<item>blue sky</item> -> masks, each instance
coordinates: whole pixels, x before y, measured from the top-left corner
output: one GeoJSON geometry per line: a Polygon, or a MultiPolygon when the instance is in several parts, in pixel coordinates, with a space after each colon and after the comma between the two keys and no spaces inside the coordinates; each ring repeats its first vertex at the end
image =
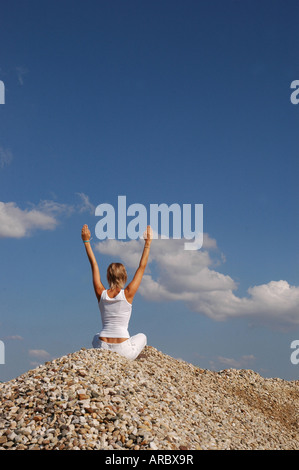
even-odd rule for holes
{"type": "Polygon", "coordinates": [[[264,376],[298,379],[298,367],[290,362],[291,342],[299,338],[299,259],[298,246],[299,106],[291,103],[291,82],[299,79],[298,48],[298,2],[277,0],[146,1],[37,1],[3,0],[0,9],[0,80],[5,84],[5,104],[0,106],[0,339],[5,343],[5,364],[0,366],[0,380],[8,380],[42,362],[90,346],[93,335],[100,330],[100,317],[92,286],[90,269],[80,237],[81,227],[86,222],[91,229],[94,248],[103,278],[109,263],[116,259],[125,263],[131,276],[142,249],[142,242],[127,240],[125,246],[117,240],[98,241],[94,232],[96,224],[95,206],[108,202],[117,209],[118,195],[126,195],[128,205],[138,202],[148,208],[153,204],[203,204],[205,244],[198,252],[184,252],[181,240],[158,240],[153,242],[148,270],[133,305],[130,333],[145,332],[149,344],[166,353],[208,369],[217,370],[232,367],[253,369],[264,376]]]}

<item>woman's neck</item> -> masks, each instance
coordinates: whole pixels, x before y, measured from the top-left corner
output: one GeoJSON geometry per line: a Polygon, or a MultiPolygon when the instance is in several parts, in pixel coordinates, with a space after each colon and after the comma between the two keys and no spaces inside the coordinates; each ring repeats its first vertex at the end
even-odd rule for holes
{"type": "Polygon", "coordinates": [[[109,294],[113,296],[118,294],[121,290],[121,288],[119,287],[115,287],[111,288],[111,287],[107,290],[109,294]]]}

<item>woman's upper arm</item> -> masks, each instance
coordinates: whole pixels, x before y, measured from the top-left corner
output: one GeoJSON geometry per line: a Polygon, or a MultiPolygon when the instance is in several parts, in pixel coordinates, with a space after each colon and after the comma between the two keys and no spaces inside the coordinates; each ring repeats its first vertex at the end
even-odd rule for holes
{"type": "Polygon", "coordinates": [[[94,288],[96,296],[98,300],[99,301],[101,297],[102,292],[106,289],[105,288],[102,284],[99,285],[94,283],[94,288]]]}
{"type": "Polygon", "coordinates": [[[93,284],[96,296],[97,296],[98,300],[100,300],[101,295],[105,288],[101,281],[99,270],[97,266],[94,266],[93,269],[93,284]]]}
{"type": "Polygon", "coordinates": [[[129,302],[133,302],[132,301],[140,285],[144,272],[144,268],[140,267],[136,270],[136,272],[132,280],[125,289],[126,298],[127,298],[129,302]]]}

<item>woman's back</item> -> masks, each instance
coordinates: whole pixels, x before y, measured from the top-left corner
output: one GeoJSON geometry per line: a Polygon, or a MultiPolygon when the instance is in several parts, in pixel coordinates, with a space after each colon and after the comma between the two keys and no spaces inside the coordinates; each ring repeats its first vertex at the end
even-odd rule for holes
{"type": "Polygon", "coordinates": [[[128,325],[130,320],[132,309],[132,304],[129,303],[125,295],[124,289],[121,289],[118,294],[113,297],[109,297],[107,289],[103,291],[99,302],[99,308],[101,313],[102,323],[102,329],[100,333],[100,337],[115,338],[129,338],[128,325]]]}

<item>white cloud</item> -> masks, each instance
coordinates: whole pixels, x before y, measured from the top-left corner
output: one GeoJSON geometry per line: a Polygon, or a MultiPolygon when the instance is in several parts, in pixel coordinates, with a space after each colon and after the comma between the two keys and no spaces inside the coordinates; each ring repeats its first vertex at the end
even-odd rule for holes
{"type": "Polygon", "coordinates": [[[216,358],[216,362],[214,361],[210,361],[210,364],[213,369],[219,369],[219,364],[222,368],[223,365],[226,369],[246,369],[250,368],[255,361],[256,359],[254,355],[253,354],[249,354],[249,355],[242,356],[238,359],[235,359],[231,357],[227,357],[219,356],[216,358]]]}
{"type": "Polygon", "coordinates": [[[88,212],[94,215],[95,210],[95,206],[90,202],[89,198],[86,194],[82,193],[76,193],[81,199],[82,202],[81,205],[78,205],[78,211],[81,212],[88,212]]]}
{"type": "Polygon", "coordinates": [[[20,341],[24,340],[22,339],[24,338],[19,335],[12,335],[10,336],[5,337],[6,340],[11,340],[16,341],[14,340],[20,341]]]}
{"type": "Polygon", "coordinates": [[[36,349],[38,350],[29,350],[28,353],[29,357],[36,359],[29,362],[32,367],[37,367],[42,364],[41,363],[45,361],[49,361],[51,359],[51,355],[46,351],[41,349],[42,350],[36,349]]]}
{"type": "Polygon", "coordinates": [[[223,365],[228,368],[233,368],[237,369],[244,368],[248,368],[255,360],[255,356],[253,355],[245,355],[238,359],[230,358],[228,358],[220,356],[217,357],[217,361],[222,365],[223,365]]]}
{"type": "Polygon", "coordinates": [[[40,359],[40,360],[45,359],[49,359],[51,356],[47,351],[43,350],[29,350],[28,353],[30,357],[34,357],[40,359]]]}
{"type": "Polygon", "coordinates": [[[28,208],[24,209],[19,208],[15,202],[0,202],[0,238],[20,238],[32,235],[33,232],[37,230],[54,230],[59,223],[59,217],[72,215],[76,211],[80,211],[87,210],[87,204],[78,206],[60,203],[52,200],[42,200],[36,205],[29,203],[28,208]]]}
{"type": "Polygon", "coordinates": [[[138,240],[133,240],[129,242],[114,240],[106,240],[96,245],[95,249],[101,253],[107,255],[112,255],[116,258],[121,258],[128,267],[132,268],[137,267],[140,259],[140,255],[142,251],[142,242],[138,240]]]}
{"type": "Polygon", "coordinates": [[[28,210],[29,209],[22,210],[13,202],[3,203],[5,202],[0,202],[0,238],[21,238],[30,235],[35,229],[48,230],[52,230],[57,226],[57,221],[54,216],[49,213],[43,211],[35,208],[28,210]]]}
{"type": "MultiPolygon", "coordinates": [[[[42,200],[37,205],[29,203],[27,208],[23,209],[17,206],[15,202],[0,202],[0,238],[21,238],[32,235],[35,230],[54,230],[59,223],[59,218],[63,216],[69,216],[75,213],[88,212],[93,212],[93,206],[90,202],[88,196],[82,193],[78,193],[82,202],[74,205],[61,203],[51,200],[42,200]]],[[[0,149],[0,160],[1,158],[1,147],[0,149]]],[[[1,168],[1,159],[0,166],[1,168]]]]}
{"type": "MultiPolygon", "coordinates": [[[[57,216],[61,215],[70,216],[75,210],[75,209],[72,205],[60,203],[57,202],[52,200],[41,200],[38,205],[37,204],[36,209],[44,213],[53,215],[57,216]]],[[[35,207],[35,206],[31,204],[32,207],[35,207]]]]}
{"type": "MultiPolygon", "coordinates": [[[[138,292],[149,301],[183,301],[190,310],[203,314],[217,321],[221,321],[231,318],[247,318],[262,323],[282,327],[299,326],[299,287],[289,285],[286,280],[272,281],[266,284],[250,287],[248,291],[248,296],[239,297],[233,292],[237,290],[237,284],[231,277],[220,272],[215,268],[223,263],[224,256],[220,253],[217,259],[213,255],[217,249],[217,244],[205,233],[203,248],[197,251],[187,251],[183,249],[184,240],[153,240],[147,269],[138,292]],[[152,266],[158,274],[154,276],[150,270],[152,266]]],[[[130,268],[137,268],[142,251],[143,241],[137,240],[126,242],[114,240],[106,240],[96,244],[96,250],[103,254],[107,254],[119,259],[130,268]]]]}

